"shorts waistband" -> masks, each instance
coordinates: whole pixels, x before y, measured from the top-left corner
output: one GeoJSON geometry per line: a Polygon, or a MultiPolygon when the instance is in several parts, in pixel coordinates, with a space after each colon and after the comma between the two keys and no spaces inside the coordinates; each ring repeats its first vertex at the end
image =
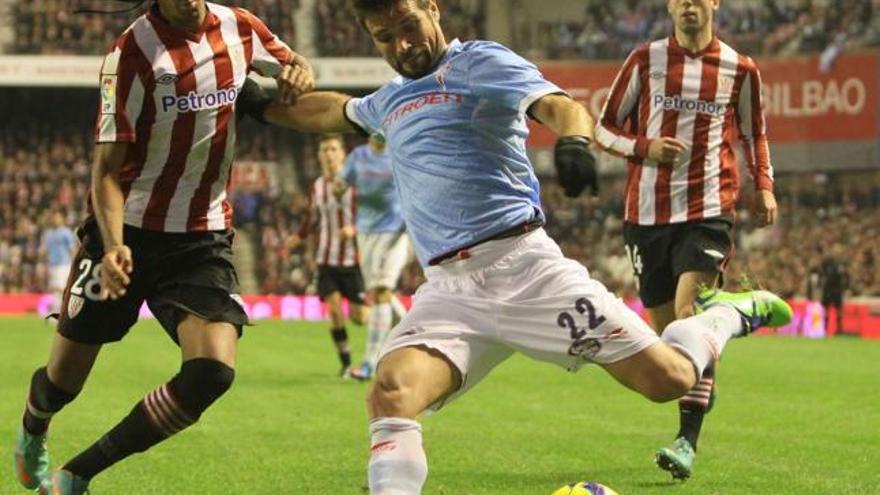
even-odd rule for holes
{"type": "Polygon", "coordinates": [[[448,258],[437,264],[425,267],[424,271],[427,279],[455,276],[474,272],[491,266],[499,260],[520,248],[528,242],[539,242],[543,239],[550,239],[542,228],[538,227],[527,232],[522,231],[497,239],[486,240],[468,248],[459,251],[456,256],[448,258]]]}
{"type": "Polygon", "coordinates": [[[540,228],[544,225],[542,221],[538,220],[531,220],[512,227],[487,238],[438,256],[430,260],[428,264],[432,266],[438,265],[450,260],[461,260],[468,259],[473,248],[488,242],[516,237],[540,228]]]}

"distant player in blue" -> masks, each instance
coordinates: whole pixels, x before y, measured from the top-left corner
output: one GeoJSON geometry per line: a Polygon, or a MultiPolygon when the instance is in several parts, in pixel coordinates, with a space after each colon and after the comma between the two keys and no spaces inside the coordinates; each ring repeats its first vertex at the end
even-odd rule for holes
{"type": "Polygon", "coordinates": [[[394,297],[393,290],[409,257],[409,242],[405,232],[399,196],[393,178],[391,156],[387,151],[384,135],[374,133],[370,136],[369,143],[356,148],[347,156],[342,174],[343,182],[356,187],[358,244],[361,255],[360,266],[369,296],[373,304],[369,322],[364,359],[360,368],[351,372],[358,378],[369,380],[377,364],[381,345],[391,329],[395,308],[400,319],[405,313],[402,304],[394,297]]]}
{"type": "Polygon", "coordinates": [[[50,312],[55,313],[60,311],[61,296],[67,283],[73,252],[77,244],[76,237],[72,231],[65,223],[64,215],[60,212],[56,211],[51,213],[49,222],[50,227],[43,231],[40,247],[40,251],[46,260],[48,269],[48,280],[47,289],[54,294],[53,305],[50,312]]]}
{"type": "Polygon", "coordinates": [[[765,291],[737,294],[714,292],[701,295],[699,315],[672,323],[660,338],[643,320],[588,273],[584,266],[566,258],[541,227],[545,218],[539,203],[539,185],[526,153],[527,118],[533,118],[560,136],[555,149],[555,166],[569,197],[596,183],[595,161],[590,149],[594,124],[585,109],[544,77],[534,65],[499,44],[484,41],[447,43],[439,24],[440,12],[435,0],[354,0],[359,23],[369,32],[378,51],[400,75],[363,99],[326,91],[301,96],[295,105],[270,104],[248,96],[248,114],[304,131],[327,132],[351,130],[380,131],[386,136],[408,231],[428,279],[419,289],[410,312],[391,332],[381,352],[375,381],[368,398],[372,445],[369,466],[370,491],[374,495],[419,495],[428,473],[418,416],[427,409],[439,409],[480,382],[491,370],[516,352],[575,371],[588,362],[600,365],[618,381],[654,401],[671,401],[687,393],[732,337],[742,336],[761,325],[786,323],[792,311],[781,299],[765,291]]]}

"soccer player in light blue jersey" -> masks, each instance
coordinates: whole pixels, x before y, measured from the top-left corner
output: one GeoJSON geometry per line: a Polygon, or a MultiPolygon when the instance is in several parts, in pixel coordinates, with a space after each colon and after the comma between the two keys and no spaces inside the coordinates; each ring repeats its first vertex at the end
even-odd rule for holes
{"type": "Polygon", "coordinates": [[[49,221],[50,225],[43,233],[41,238],[40,251],[47,261],[48,275],[47,287],[54,297],[50,312],[55,313],[60,311],[61,296],[67,283],[72,258],[77,242],[73,231],[66,225],[63,213],[56,211],[51,213],[49,221]]]}
{"type": "Polygon", "coordinates": [[[386,136],[408,231],[428,279],[419,289],[410,312],[392,331],[384,345],[368,401],[371,439],[369,482],[372,495],[419,495],[428,473],[418,416],[426,410],[441,408],[480,382],[491,370],[516,352],[575,371],[588,362],[598,364],[624,385],[657,402],[671,401],[687,393],[732,337],[744,336],[759,326],[785,324],[792,311],[780,298],[763,291],[735,295],[718,291],[701,295],[699,315],[671,323],[660,338],[642,319],[590,275],[584,266],[566,258],[541,227],[545,217],[539,203],[539,185],[526,153],[527,118],[534,118],[559,136],[555,150],[555,167],[568,196],[575,196],[598,179],[590,147],[594,124],[584,108],[542,76],[537,67],[496,42],[447,42],[439,25],[440,12],[436,0],[355,0],[355,13],[380,53],[400,75],[363,99],[326,91],[301,96],[294,106],[248,98],[248,114],[303,131],[380,131],[386,136]]]}
{"type": "Polygon", "coordinates": [[[361,253],[360,267],[372,305],[370,314],[364,359],[360,368],[351,372],[358,378],[370,379],[375,369],[381,345],[391,328],[395,311],[399,320],[406,313],[402,304],[394,297],[393,290],[409,257],[409,242],[405,232],[399,197],[394,181],[390,154],[386,149],[385,137],[378,133],[372,133],[368,143],[356,148],[347,156],[342,174],[343,183],[356,188],[358,245],[361,253]]]}

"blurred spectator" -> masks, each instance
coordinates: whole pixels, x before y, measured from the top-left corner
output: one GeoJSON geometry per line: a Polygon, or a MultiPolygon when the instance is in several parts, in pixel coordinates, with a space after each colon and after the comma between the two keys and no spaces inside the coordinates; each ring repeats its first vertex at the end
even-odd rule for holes
{"type": "MultiPolygon", "coordinates": [[[[873,16],[875,6],[871,0],[765,0],[759,1],[724,1],[716,15],[717,34],[723,40],[743,53],[785,55],[826,52],[825,60],[829,63],[843,49],[880,44],[880,20],[873,16]]],[[[667,36],[673,30],[666,6],[667,0],[627,0],[623,1],[587,0],[582,19],[543,24],[537,28],[538,39],[523,38],[515,45],[517,49],[533,58],[563,59],[568,58],[601,59],[622,59],[641,43],[667,36]]]]}
{"type": "MultiPolygon", "coordinates": [[[[108,51],[115,39],[116,33],[120,33],[145,9],[139,9],[131,13],[106,15],[96,14],[72,14],[78,8],[110,10],[119,6],[107,2],[91,0],[16,0],[11,9],[10,21],[14,32],[12,44],[8,51],[21,54],[102,54],[108,51]]],[[[298,5],[298,0],[211,0],[218,4],[244,7],[260,18],[283,40],[292,45],[295,36],[293,13],[298,5]]]]}
{"type": "MultiPolygon", "coordinates": [[[[316,4],[316,20],[317,32],[316,38],[319,55],[329,57],[357,57],[378,56],[373,47],[372,40],[363,28],[353,21],[353,16],[347,6],[349,0],[323,0],[316,4]]],[[[485,37],[485,0],[438,0],[441,13],[440,21],[448,40],[455,38],[467,40],[485,37]]]]}

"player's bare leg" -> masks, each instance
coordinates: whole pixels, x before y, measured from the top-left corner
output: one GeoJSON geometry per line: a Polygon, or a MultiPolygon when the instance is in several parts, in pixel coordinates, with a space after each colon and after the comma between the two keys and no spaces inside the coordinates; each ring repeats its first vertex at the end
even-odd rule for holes
{"type": "Polygon", "coordinates": [[[53,493],[61,495],[77,495],[84,493],[90,480],[96,475],[121,460],[133,454],[143,452],[197,422],[203,412],[229,389],[234,379],[234,369],[239,332],[233,324],[222,322],[211,322],[188,313],[178,325],[177,334],[182,352],[182,364],[179,373],[171,380],[150,393],[134,407],[130,414],[94,444],[67,463],[53,475],[53,493]]]}
{"type": "MultiPolygon", "coordinates": [[[[705,416],[711,405],[714,397],[715,371],[716,365],[712,364],[704,370],[699,382],[685,395],[679,399],[680,428],[672,445],[659,449],[656,454],[656,462],[661,468],[670,472],[677,479],[687,479],[692,473],[699,435],[705,416]]],[[[717,287],[720,275],[714,271],[698,272],[685,272],[679,277],[674,301],[662,306],[663,312],[650,312],[655,328],[664,329],[674,320],[687,318],[694,315],[694,303],[701,289],[717,287]],[[666,321],[670,305],[674,308],[673,319],[666,321]]]]}
{"type": "Polygon", "coordinates": [[[369,466],[370,494],[375,495],[386,495],[420,493],[427,476],[427,462],[422,443],[421,425],[414,419],[427,407],[457,390],[461,384],[461,378],[456,368],[443,357],[434,351],[420,347],[406,347],[391,352],[383,358],[378,367],[375,381],[367,400],[370,419],[371,455],[369,466]]]}
{"type": "Polygon", "coordinates": [[[37,369],[32,376],[28,397],[21,425],[18,430],[14,452],[14,466],[16,475],[21,485],[28,489],[33,490],[48,484],[50,472],[49,456],[46,444],[47,432],[51,418],[79,394],[91,370],[102,346],[77,343],[57,333],[54,337],[47,366],[37,369]]]}

